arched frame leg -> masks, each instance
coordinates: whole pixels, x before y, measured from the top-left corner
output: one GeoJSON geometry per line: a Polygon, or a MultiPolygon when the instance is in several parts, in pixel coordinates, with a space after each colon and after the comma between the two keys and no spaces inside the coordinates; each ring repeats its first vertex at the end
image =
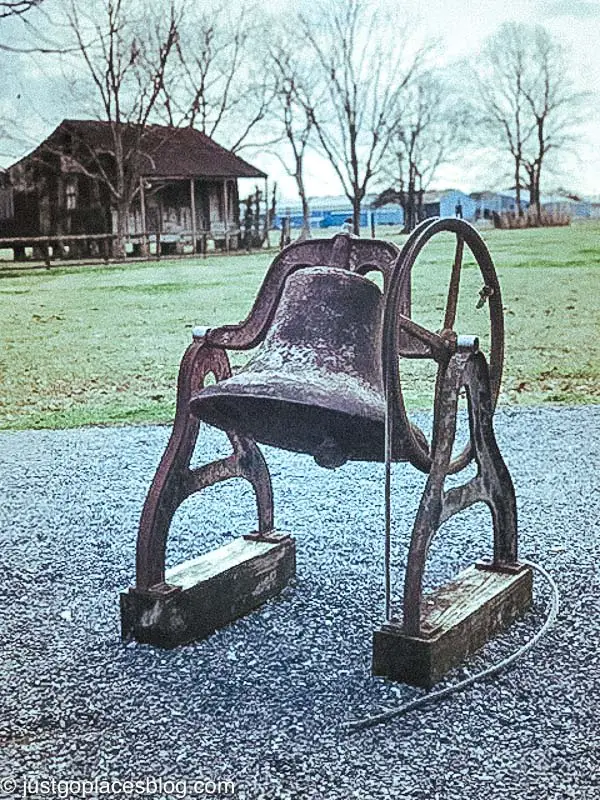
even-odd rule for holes
{"type": "Polygon", "coordinates": [[[271,482],[266,463],[255,441],[232,432],[227,432],[233,451],[232,455],[195,469],[189,468],[200,430],[200,422],[188,411],[192,392],[202,388],[208,375],[213,374],[218,382],[232,375],[225,349],[208,346],[201,338],[190,345],[184,355],[179,369],[176,413],[171,436],[156,473],[146,499],[141,517],[137,541],[136,572],[136,588],[143,590],[164,583],[166,546],[170,526],[176,511],[187,498],[206,487],[230,478],[241,477],[249,481],[253,488],[257,504],[259,533],[267,533],[273,529],[273,502],[271,482]]]}
{"type": "Polygon", "coordinates": [[[426,557],[433,537],[443,522],[456,513],[479,501],[486,503],[491,510],[494,533],[494,554],[493,565],[500,568],[517,563],[517,519],[514,487],[509,473],[498,447],[492,425],[493,408],[488,369],[484,356],[480,353],[459,353],[452,356],[438,386],[438,400],[434,425],[435,434],[431,468],[425,487],[413,529],[406,571],[404,590],[403,631],[408,636],[422,635],[421,624],[422,586],[426,557]],[[476,476],[463,485],[446,491],[444,485],[449,470],[456,431],[459,391],[464,386],[466,390],[469,416],[470,434],[478,470],[476,476]]]}

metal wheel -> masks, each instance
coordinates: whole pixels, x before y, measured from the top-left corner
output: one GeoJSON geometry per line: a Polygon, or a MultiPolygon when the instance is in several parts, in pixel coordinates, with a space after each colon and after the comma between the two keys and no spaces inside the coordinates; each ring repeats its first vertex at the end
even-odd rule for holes
{"type": "MultiPolygon", "coordinates": [[[[438,398],[443,376],[451,354],[456,350],[457,335],[470,334],[489,337],[488,356],[492,402],[495,407],[499,392],[503,367],[504,345],[504,326],[501,293],[495,269],[487,247],[476,229],[462,219],[445,218],[426,220],[413,231],[397,259],[388,288],[384,321],[384,370],[389,406],[394,425],[405,431],[407,455],[413,465],[426,472],[431,468],[431,444],[420,430],[409,421],[401,385],[401,358],[433,359],[437,364],[434,409],[434,427],[439,405],[438,398]],[[455,234],[456,242],[443,318],[439,330],[431,330],[414,322],[410,313],[412,270],[419,256],[432,238],[444,232],[455,234]],[[481,273],[482,287],[478,296],[473,296],[473,304],[482,309],[482,318],[477,330],[456,331],[455,327],[462,269],[465,247],[469,249],[481,273]],[[484,305],[489,306],[487,315],[483,309],[484,305]]],[[[452,460],[449,471],[455,473],[465,467],[474,456],[469,443],[461,453],[452,460]]]]}

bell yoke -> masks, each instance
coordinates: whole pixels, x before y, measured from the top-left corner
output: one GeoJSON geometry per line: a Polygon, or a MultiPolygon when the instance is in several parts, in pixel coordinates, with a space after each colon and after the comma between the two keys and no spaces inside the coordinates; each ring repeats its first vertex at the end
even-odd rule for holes
{"type": "Polygon", "coordinates": [[[322,467],[336,468],[351,460],[386,463],[386,526],[385,535],[386,621],[373,639],[373,673],[428,687],[531,604],[532,572],[517,562],[516,493],[493,434],[492,419],[500,385],[503,357],[503,321],[500,288],[488,250],[476,230],[461,219],[426,220],[410,236],[401,251],[391,242],[360,239],[349,234],[288,245],[271,264],[248,319],[238,325],[197,329],[180,367],[175,425],[145,502],[138,535],[136,585],[121,595],[122,636],[169,647],[203,637],[265,602],[281,590],[295,571],[295,543],[291,535],[275,530],[269,471],[257,443],[308,454],[322,467]],[[234,477],[245,477],[253,486],[258,508],[258,530],[165,573],[166,540],[175,511],[187,497],[214,483],[234,477]],[[492,561],[474,566],[424,599],[421,585],[428,548],[437,529],[452,515],[481,500],[491,509],[494,537],[492,561]],[[389,471],[393,461],[408,461],[428,476],[414,526],[406,570],[402,614],[394,615],[390,604],[389,471]],[[411,319],[411,272],[416,259],[431,238],[442,232],[454,234],[456,243],[442,330],[432,332],[411,319]],[[480,350],[478,336],[460,336],[454,331],[464,247],[468,247],[479,266],[484,284],[478,305],[487,304],[488,360],[480,350]],[[408,418],[400,383],[403,358],[432,359],[437,365],[431,440],[408,418]],[[201,420],[225,431],[233,448],[230,456],[194,469],[190,467],[201,420]],[[470,440],[463,451],[453,458],[459,393],[464,389],[468,401],[470,440]],[[445,491],[445,477],[466,467],[474,458],[477,475],[445,491]],[[249,350],[259,345],[256,353],[232,376],[227,350],[249,350]],[[381,273],[383,291],[367,274],[381,273]],[[203,386],[208,374],[214,374],[216,384],[203,386]]]}

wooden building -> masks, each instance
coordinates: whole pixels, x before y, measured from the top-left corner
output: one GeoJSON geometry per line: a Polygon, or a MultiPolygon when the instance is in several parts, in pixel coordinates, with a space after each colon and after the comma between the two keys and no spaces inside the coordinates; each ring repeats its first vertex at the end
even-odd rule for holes
{"type": "MultiPolygon", "coordinates": [[[[267,179],[265,174],[195,129],[153,125],[145,127],[123,126],[118,140],[110,123],[98,121],[64,120],[33,152],[8,168],[3,176],[0,201],[0,238],[65,237],[63,241],[50,242],[65,255],[88,255],[98,251],[101,242],[115,242],[106,235],[117,234],[119,211],[114,191],[117,173],[115,153],[121,147],[124,180],[130,182],[130,203],[122,225],[128,252],[150,248],[160,239],[162,251],[182,251],[185,244],[195,251],[205,247],[207,240],[213,240],[216,246],[238,247],[240,239],[238,178],[267,179]],[[90,239],[69,240],[76,234],[90,239]]],[[[15,240],[15,256],[25,248],[15,240]]]]}

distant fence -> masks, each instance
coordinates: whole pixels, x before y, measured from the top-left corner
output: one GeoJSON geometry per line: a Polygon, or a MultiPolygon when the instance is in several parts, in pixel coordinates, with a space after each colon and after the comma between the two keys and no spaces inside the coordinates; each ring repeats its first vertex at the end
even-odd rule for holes
{"type": "Polygon", "coordinates": [[[568,213],[560,212],[552,212],[543,210],[539,216],[533,208],[529,208],[523,214],[519,215],[515,212],[493,213],[493,219],[494,227],[502,229],[519,229],[535,227],[543,227],[566,226],[571,225],[571,217],[568,213]]]}
{"type": "MultiPolygon", "coordinates": [[[[204,231],[182,231],[177,233],[153,232],[126,234],[123,238],[117,234],[74,234],[46,235],[31,237],[12,237],[0,238],[0,249],[13,249],[13,257],[12,261],[4,260],[5,265],[10,263],[13,269],[16,263],[27,266],[30,261],[41,262],[47,267],[51,267],[53,261],[68,261],[86,259],[102,260],[107,262],[118,257],[115,246],[118,239],[123,239],[125,250],[125,256],[160,260],[162,256],[208,254],[210,241],[216,249],[227,252],[240,246],[243,236],[239,229],[226,229],[222,230],[204,231]]],[[[3,261],[0,257],[0,266],[3,261]]]]}

